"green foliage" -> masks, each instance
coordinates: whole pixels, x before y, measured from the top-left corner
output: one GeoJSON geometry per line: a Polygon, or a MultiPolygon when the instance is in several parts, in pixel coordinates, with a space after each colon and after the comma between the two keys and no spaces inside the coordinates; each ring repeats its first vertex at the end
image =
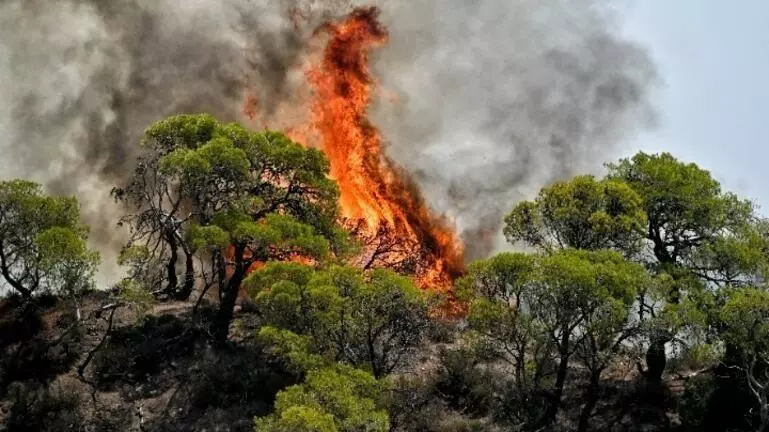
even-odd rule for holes
{"type": "Polygon", "coordinates": [[[333,266],[325,270],[316,270],[294,263],[282,263],[274,262],[253,273],[245,282],[259,309],[266,325],[284,329],[310,338],[312,352],[324,355],[329,358],[368,368],[378,378],[396,369],[419,344],[428,326],[428,298],[407,279],[388,270],[376,270],[365,276],[361,271],[350,267],[333,266]]]}
{"type": "Polygon", "coordinates": [[[710,400],[716,387],[714,380],[711,376],[705,375],[701,375],[693,378],[688,381],[681,399],[678,411],[681,417],[682,430],[689,432],[698,432],[708,430],[707,418],[710,400]]]}
{"type": "Polygon", "coordinates": [[[721,227],[733,227],[741,223],[750,216],[753,209],[749,202],[740,200],[732,194],[722,192],[720,185],[708,172],[691,163],[687,164],[679,161],[667,152],[654,156],[641,152],[630,159],[624,159],[615,164],[608,164],[610,178],[624,180],[643,198],[643,204],[652,225],[663,227],[672,234],[695,230],[704,232],[701,234],[716,234],[721,227]]]}
{"type": "Polygon", "coordinates": [[[214,250],[226,248],[230,244],[227,232],[218,226],[215,225],[205,226],[194,225],[190,227],[188,237],[193,248],[201,250],[205,250],[207,249],[214,250]]]}
{"type": "Polygon", "coordinates": [[[642,266],[628,262],[615,252],[605,251],[583,251],[567,249],[547,256],[538,256],[507,253],[471,265],[466,277],[459,283],[466,291],[473,290],[468,319],[472,328],[501,342],[526,339],[531,333],[564,328],[575,330],[578,326],[586,326],[582,329],[600,338],[606,337],[605,330],[612,334],[627,321],[630,307],[637,293],[648,278],[642,266]]]}
{"type": "Polygon", "coordinates": [[[751,288],[742,288],[730,292],[728,298],[721,311],[721,319],[726,327],[723,336],[727,342],[740,348],[746,355],[769,360],[769,292],[761,289],[751,288]]]}
{"type": "Polygon", "coordinates": [[[311,407],[303,406],[290,406],[281,413],[279,418],[271,417],[256,419],[256,431],[271,432],[336,432],[340,429],[337,428],[332,415],[320,410],[311,407]]]}
{"type": "Polygon", "coordinates": [[[313,342],[310,337],[297,334],[289,330],[268,326],[264,326],[260,328],[257,337],[261,342],[270,347],[272,354],[284,358],[287,362],[289,367],[298,373],[316,369],[323,367],[329,361],[322,356],[314,353],[314,348],[313,342]]]}
{"type": "Polygon", "coordinates": [[[328,179],[329,163],[318,150],[303,148],[280,133],[272,132],[249,132],[235,124],[224,125],[212,120],[208,115],[196,116],[179,116],[160,122],[148,130],[144,144],[158,153],[158,171],[180,185],[177,194],[185,194],[197,202],[199,223],[207,225],[221,209],[230,210],[240,205],[237,201],[250,198],[250,205],[246,212],[253,221],[274,212],[287,214],[308,224],[327,237],[338,241],[335,222],[338,189],[335,183],[328,179]]]}
{"type": "MultiPolygon", "coordinates": [[[[133,206],[137,213],[126,218],[134,235],[118,259],[129,271],[110,300],[133,308],[139,323],[113,328],[93,352],[88,384],[97,392],[136,386],[144,378],[171,386],[168,369],[184,375],[168,404],[193,404],[195,409],[172,411],[197,416],[207,427],[221,423],[219,415],[238,413],[259,431],[489,430],[493,421],[506,430],[555,429],[561,402],[581,391],[579,430],[588,430],[588,421],[610,381],[601,376],[634,343],[647,351],[647,378],[656,374],[659,385],[666,366],[665,349],[677,343],[680,362],[691,368],[713,367],[717,373],[701,372],[691,377],[678,407],[684,430],[706,429],[722,403],[737,407],[735,417],[769,428],[769,258],[769,222],[758,217],[751,203],[725,192],[707,171],[667,155],[640,154],[609,165],[606,179],[582,176],[544,188],[534,200],[518,204],[504,221],[507,240],[535,246],[536,253],[502,253],[470,265],[454,287],[458,298],[468,303],[467,321],[453,327],[430,321],[428,313],[435,300],[404,277],[387,270],[364,271],[339,264],[351,245],[337,221],[338,187],[328,178],[329,164],[321,152],[304,148],[278,132],[251,132],[236,124],[222,124],[209,115],[180,115],[155,123],[145,132],[142,157],[127,187],[115,190],[116,197],[133,206]],[[226,338],[238,290],[244,284],[253,300],[259,326],[256,343],[233,343],[224,351],[199,342],[209,334],[177,315],[147,316],[160,287],[171,293],[218,285],[221,300],[215,336],[226,338]],[[429,348],[421,352],[429,329],[444,329],[429,348]],[[417,373],[417,362],[419,353],[430,366],[417,373]],[[266,265],[245,277],[256,261],[266,265]],[[290,261],[298,256],[313,265],[290,261]],[[198,365],[199,354],[210,357],[198,365]]],[[[58,430],[83,421],[79,397],[35,387],[72,369],[80,358],[78,325],[49,324],[42,318],[55,315],[18,307],[44,291],[75,297],[90,286],[99,256],[87,247],[87,233],[74,198],[47,197],[38,184],[18,180],[0,183],[0,276],[24,298],[0,304],[2,310],[21,314],[14,324],[0,323],[1,385],[7,404],[7,425],[58,430]],[[45,338],[62,331],[56,342],[45,338]]]]}
{"type": "Polygon", "coordinates": [[[72,386],[66,386],[57,384],[47,387],[30,384],[15,383],[11,386],[9,397],[10,405],[4,419],[3,424],[9,431],[41,430],[56,432],[63,432],[72,430],[73,425],[79,425],[84,421],[81,396],[72,386]]]}
{"type": "Polygon", "coordinates": [[[536,281],[535,294],[537,301],[550,306],[546,313],[562,314],[561,318],[565,319],[569,322],[577,322],[588,314],[596,313],[609,320],[619,319],[624,320],[637,291],[642,286],[646,275],[642,267],[624,260],[618,253],[610,251],[597,251],[593,252],[573,250],[566,251],[545,257],[540,263],[541,269],[540,279],[536,281]],[[555,311],[552,309],[564,309],[555,311]]]}
{"type": "Polygon", "coordinates": [[[504,232],[509,242],[513,243],[521,241],[548,251],[558,248],[596,249],[613,248],[631,253],[638,249],[644,232],[646,217],[643,210],[641,197],[627,185],[620,181],[608,180],[597,180],[591,176],[580,176],[566,182],[559,182],[541,190],[535,201],[528,201],[518,204],[506,218],[504,232]]]}
{"type": "Polygon", "coordinates": [[[27,298],[38,292],[64,293],[72,296],[92,287],[92,280],[99,258],[97,253],[88,249],[86,245],[88,230],[80,221],[78,202],[73,197],[52,197],[44,194],[40,185],[22,180],[0,182],[0,269],[5,283],[27,298]]]}
{"type": "Polygon", "coordinates": [[[543,416],[553,417],[564,387],[570,359],[575,353],[591,373],[600,374],[613,360],[625,340],[633,334],[634,328],[629,325],[630,308],[647,278],[645,270],[640,265],[629,262],[616,252],[566,249],[545,255],[503,254],[472,265],[467,275],[460,283],[466,297],[471,299],[468,315],[470,329],[497,351],[498,355],[511,366],[513,391],[518,395],[514,399],[519,408],[506,408],[513,421],[533,426],[547,420],[543,416]],[[543,410],[540,394],[546,390],[553,392],[549,410],[543,410]],[[556,372],[553,357],[558,361],[556,378],[554,382],[546,378],[556,372]]]}
{"type": "Polygon", "coordinates": [[[118,301],[134,311],[137,321],[140,321],[152,308],[155,303],[155,298],[138,283],[134,280],[130,279],[124,279],[118,286],[119,290],[118,295],[118,301]]]}
{"type": "Polygon", "coordinates": [[[469,265],[467,272],[467,276],[459,280],[456,285],[458,294],[461,299],[471,299],[477,295],[490,299],[497,299],[508,302],[515,301],[516,297],[520,295],[534,275],[537,257],[532,255],[517,253],[502,253],[485,260],[477,261],[469,265]]]}
{"type": "Polygon", "coordinates": [[[255,419],[256,431],[306,431],[321,432],[332,431],[349,432],[360,431],[383,432],[388,431],[390,426],[387,412],[380,407],[383,390],[382,384],[365,372],[347,367],[338,366],[319,369],[308,372],[305,382],[288,388],[278,394],[275,406],[275,412],[269,416],[255,419]]]}
{"type": "Polygon", "coordinates": [[[113,190],[115,197],[138,211],[123,220],[132,227],[133,238],[130,244],[152,245],[150,258],[144,262],[152,265],[153,273],[160,269],[162,277],[148,279],[156,285],[147,289],[187,299],[197,281],[206,286],[217,284],[222,295],[221,308],[215,322],[215,336],[225,340],[240,283],[253,263],[285,259],[298,255],[321,261],[332,255],[340,256],[349,250],[350,242],[345,232],[337,223],[339,190],[334,181],[328,178],[330,166],[323,154],[316,149],[306,149],[276,131],[252,132],[236,124],[221,124],[209,115],[178,115],[156,123],[147,130],[143,142],[144,151],[131,180],[126,187],[113,190]],[[214,274],[206,274],[199,269],[210,267],[214,274]]]}
{"type": "Polygon", "coordinates": [[[719,183],[706,171],[693,164],[687,164],[679,161],[667,153],[651,155],[642,152],[629,159],[624,159],[615,164],[608,164],[609,179],[625,181],[641,196],[644,210],[648,217],[647,239],[651,242],[653,255],[664,271],[670,271],[670,265],[682,266],[702,279],[712,283],[735,283],[766,267],[766,259],[756,252],[765,249],[767,237],[759,231],[752,203],[740,199],[734,194],[723,192],[719,183]]]}

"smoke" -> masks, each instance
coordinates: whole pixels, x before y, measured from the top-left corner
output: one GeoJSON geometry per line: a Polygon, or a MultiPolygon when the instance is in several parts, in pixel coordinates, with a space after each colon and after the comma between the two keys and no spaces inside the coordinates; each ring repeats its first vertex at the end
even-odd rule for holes
{"type": "MultiPolygon", "coordinates": [[[[542,185],[579,171],[592,169],[648,117],[647,93],[656,73],[643,49],[618,37],[607,1],[527,0],[397,0],[381,0],[382,20],[391,32],[391,42],[375,54],[374,69],[384,89],[399,96],[396,104],[383,97],[373,110],[373,120],[388,141],[388,154],[411,173],[435,209],[456,219],[474,257],[489,251],[480,233],[497,232],[502,215],[519,199],[530,196],[542,185]]],[[[0,0],[0,177],[21,177],[43,182],[52,192],[78,195],[85,217],[108,265],[123,239],[114,227],[121,210],[109,201],[109,189],[129,176],[144,128],[156,120],[180,112],[211,112],[223,121],[246,121],[240,113],[245,89],[253,96],[264,118],[282,119],[302,107],[308,90],[301,69],[314,50],[312,31],[322,20],[349,12],[351,2],[342,0],[195,0],[0,0]]]]}
{"type": "Polygon", "coordinates": [[[488,254],[491,244],[482,240],[495,233],[498,247],[501,220],[518,200],[532,198],[542,186],[580,172],[593,172],[613,157],[624,139],[653,122],[653,111],[648,102],[648,93],[656,78],[655,69],[644,49],[619,37],[611,2],[592,0],[503,0],[465,1],[424,0],[408,3],[382,1],[383,19],[390,30],[391,42],[379,54],[374,65],[383,87],[401,97],[397,103],[380,102],[373,118],[389,141],[388,154],[413,174],[435,210],[453,217],[463,233],[470,258],[488,254]]]}
{"type": "Polygon", "coordinates": [[[153,122],[173,114],[185,112],[211,112],[224,121],[238,120],[244,87],[251,81],[263,85],[265,100],[279,100],[284,94],[286,72],[281,68],[288,67],[301,51],[301,43],[275,1],[262,3],[170,0],[60,0],[0,0],[0,158],[3,178],[23,177],[43,183],[54,193],[75,194],[80,198],[85,218],[92,228],[91,240],[101,249],[105,266],[101,275],[115,276],[115,254],[125,237],[115,230],[121,210],[109,199],[110,188],[123,182],[131,173],[143,131],[153,122]]]}

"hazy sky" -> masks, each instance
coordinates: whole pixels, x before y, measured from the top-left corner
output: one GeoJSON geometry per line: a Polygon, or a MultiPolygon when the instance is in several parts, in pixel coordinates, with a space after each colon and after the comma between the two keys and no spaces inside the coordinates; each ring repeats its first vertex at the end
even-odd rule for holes
{"type": "Polygon", "coordinates": [[[766,186],[769,178],[769,122],[767,104],[769,100],[769,2],[765,0],[636,0],[625,8],[626,24],[629,35],[649,47],[664,81],[658,98],[662,124],[657,131],[640,137],[633,150],[640,148],[649,151],[668,151],[683,159],[693,161],[710,170],[725,187],[760,203],[763,215],[769,215],[769,190],[766,186]]]}

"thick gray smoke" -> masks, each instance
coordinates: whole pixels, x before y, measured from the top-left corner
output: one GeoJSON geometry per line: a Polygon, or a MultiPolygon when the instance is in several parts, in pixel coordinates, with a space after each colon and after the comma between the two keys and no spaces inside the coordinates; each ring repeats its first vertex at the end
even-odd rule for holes
{"type": "MultiPolygon", "coordinates": [[[[374,119],[390,145],[387,153],[413,173],[434,209],[456,218],[474,257],[488,251],[478,232],[498,229],[501,216],[521,197],[527,197],[549,181],[597,166],[627,134],[637,129],[647,112],[646,95],[655,72],[643,50],[617,37],[606,2],[582,0],[379,0],[384,24],[390,29],[391,42],[376,54],[374,68],[384,87],[398,95],[399,103],[380,102],[374,109],[374,119]]],[[[265,117],[284,118],[292,107],[302,107],[307,90],[300,69],[313,48],[309,42],[312,30],[322,19],[349,12],[349,0],[56,0],[0,0],[0,167],[3,178],[22,177],[42,182],[55,192],[77,194],[103,252],[116,251],[122,239],[114,230],[119,211],[108,198],[109,189],[129,175],[143,130],[155,120],[180,112],[210,112],[223,120],[244,120],[240,113],[245,88],[250,89],[265,117]],[[291,18],[299,18],[300,32],[291,18]]]]}
{"type": "Polygon", "coordinates": [[[114,274],[113,261],[123,239],[115,230],[120,211],[109,197],[109,190],[129,176],[144,129],[153,122],[171,114],[187,112],[211,112],[224,121],[238,120],[244,87],[249,82],[260,87],[264,100],[278,100],[286,94],[286,69],[301,52],[301,42],[276,1],[263,3],[171,0],[5,0],[0,2],[0,166],[3,178],[24,177],[44,183],[54,192],[79,195],[86,220],[92,227],[92,237],[104,254],[104,275],[114,274]]]}
{"type": "Polygon", "coordinates": [[[621,142],[654,119],[648,102],[649,91],[656,78],[655,69],[644,49],[617,36],[610,2],[595,0],[502,0],[462,1],[422,0],[411,2],[407,12],[399,3],[382,2],[392,39],[376,60],[376,72],[385,88],[402,97],[397,104],[379,103],[374,118],[390,142],[389,154],[415,176],[435,209],[455,218],[465,237],[469,258],[488,254],[489,243],[481,241],[485,233],[494,233],[499,248],[501,220],[518,200],[532,198],[542,186],[578,173],[595,171],[614,156],[621,142]]]}

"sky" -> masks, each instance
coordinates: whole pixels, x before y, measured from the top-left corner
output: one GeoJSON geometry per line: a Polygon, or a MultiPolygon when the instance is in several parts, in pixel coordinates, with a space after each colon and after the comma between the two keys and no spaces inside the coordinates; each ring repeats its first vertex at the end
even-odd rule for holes
{"type": "Polygon", "coordinates": [[[629,37],[647,46],[658,67],[662,82],[656,98],[661,121],[656,130],[641,136],[628,147],[627,156],[640,149],[651,152],[668,151],[683,160],[694,162],[711,172],[725,188],[758,203],[762,214],[769,216],[769,129],[769,18],[769,3],[765,0],[636,0],[621,9],[626,31],[629,37]]]}

